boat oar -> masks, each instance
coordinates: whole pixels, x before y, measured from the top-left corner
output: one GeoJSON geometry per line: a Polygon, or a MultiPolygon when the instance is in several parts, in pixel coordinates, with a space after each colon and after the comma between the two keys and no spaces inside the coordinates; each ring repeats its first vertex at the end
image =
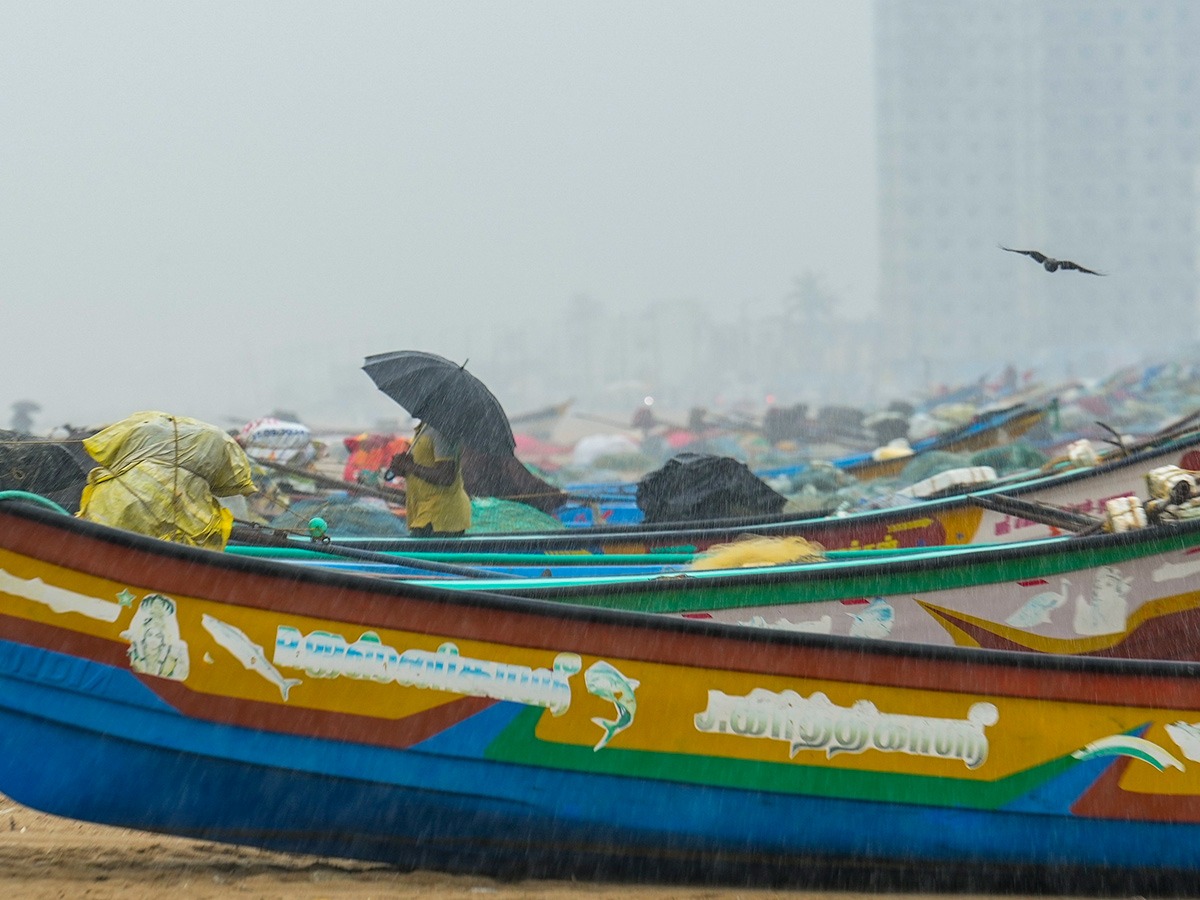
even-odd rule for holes
{"type": "Polygon", "coordinates": [[[1103,522],[1091,516],[1046,505],[1022,500],[1006,495],[996,494],[966,494],[967,500],[977,506],[1007,515],[1012,515],[1045,525],[1078,534],[1086,534],[1095,532],[1103,526],[1103,522]]]}
{"type": "MultiPolygon", "coordinates": [[[[394,566],[428,571],[432,573],[471,578],[496,578],[497,573],[474,567],[443,563],[340,546],[331,543],[314,541],[307,549],[337,557],[359,561],[380,563],[394,566]]],[[[230,538],[246,544],[273,547],[295,547],[299,544],[291,540],[284,534],[257,526],[252,523],[235,522],[230,538]]],[[[507,576],[503,577],[525,577],[525,576],[507,576]]]]}

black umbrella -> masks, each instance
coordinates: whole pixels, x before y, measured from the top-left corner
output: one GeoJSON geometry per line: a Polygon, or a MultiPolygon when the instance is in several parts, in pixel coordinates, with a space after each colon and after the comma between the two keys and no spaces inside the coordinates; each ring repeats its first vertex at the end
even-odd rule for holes
{"type": "Polygon", "coordinates": [[[499,402],[483,383],[466,371],[464,367],[435,354],[411,349],[369,356],[362,367],[379,388],[414,416],[453,440],[483,453],[513,454],[515,442],[507,417],[499,402]]]}

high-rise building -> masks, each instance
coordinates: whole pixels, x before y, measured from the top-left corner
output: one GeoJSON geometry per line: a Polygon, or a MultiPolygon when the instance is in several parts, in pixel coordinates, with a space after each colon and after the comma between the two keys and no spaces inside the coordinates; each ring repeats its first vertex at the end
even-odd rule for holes
{"type": "Polygon", "coordinates": [[[1197,338],[1197,217],[1200,134],[1200,4],[1189,0],[970,0],[879,0],[875,6],[881,237],[881,311],[887,325],[893,366],[907,367],[914,381],[1012,361],[1020,364],[1141,354],[1197,338]],[[1037,250],[1107,273],[1104,278],[1067,271],[1048,273],[1031,259],[1002,251],[998,245],[1037,250]]]}

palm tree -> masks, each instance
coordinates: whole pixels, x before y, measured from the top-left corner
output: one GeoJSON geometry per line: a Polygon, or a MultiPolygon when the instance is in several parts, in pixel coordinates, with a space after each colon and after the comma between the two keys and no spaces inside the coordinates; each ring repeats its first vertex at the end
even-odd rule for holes
{"type": "Polygon", "coordinates": [[[785,298],[785,315],[791,321],[809,325],[828,322],[832,317],[838,299],[825,283],[824,278],[809,270],[793,279],[793,288],[785,298]]]}

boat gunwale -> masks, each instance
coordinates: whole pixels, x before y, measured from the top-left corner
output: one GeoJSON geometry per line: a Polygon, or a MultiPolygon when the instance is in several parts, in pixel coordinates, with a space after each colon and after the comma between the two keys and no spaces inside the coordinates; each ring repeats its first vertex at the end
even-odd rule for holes
{"type": "MultiPolygon", "coordinates": [[[[863,579],[892,577],[950,569],[964,569],[984,563],[1005,564],[1017,559],[1038,559],[1050,556],[1075,556],[1100,550],[1130,548],[1138,544],[1169,540],[1172,535],[1187,534],[1200,530],[1200,519],[1116,534],[1104,533],[1080,537],[1052,538],[988,545],[948,545],[921,549],[904,548],[903,557],[894,560],[868,559],[840,560],[831,565],[809,567],[805,564],[739,569],[687,571],[666,574],[614,575],[602,581],[603,576],[568,576],[558,579],[526,579],[531,589],[543,595],[554,590],[559,598],[588,597],[636,587],[640,592],[651,593],[765,586],[775,584],[823,582],[852,576],[863,579]],[[598,578],[593,583],[554,584],[561,580],[583,581],[590,577],[598,578]]],[[[496,579],[511,583],[514,590],[522,589],[516,579],[496,579]]],[[[1063,572],[1093,566],[1064,567],[1063,572]]],[[[1006,578],[977,583],[996,583],[1006,578]]],[[[1128,557],[1138,559],[1151,554],[1128,557]]]]}
{"type": "MultiPolygon", "coordinates": [[[[1018,423],[1024,425],[1020,433],[1030,430],[1035,424],[1050,413],[1053,404],[1033,406],[1023,403],[1017,403],[1012,405],[982,413],[975,419],[934,437],[930,443],[919,446],[914,455],[934,451],[944,451],[957,444],[975,439],[988,432],[1018,423]]],[[[865,459],[836,467],[851,474],[870,471],[874,468],[889,469],[896,459],[877,460],[868,452],[865,459]]]]}
{"type": "MultiPolygon", "coordinates": [[[[808,649],[866,657],[905,658],[977,668],[1048,671],[1069,675],[1094,675],[1194,680],[1200,677],[1200,661],[1131,659],[1125,658],[1046,654],[979,648],[875,640],[845,636],[757,629],[702,620],[669,617],[658,614],[568,605],[558,602],[498,593],[446,590],[416,582],[384,581],[350,573],[328,572],[255,558],[231,557],[216,552],[165,541],[15,503],[0,507],[0,526],[5,517],[17,518],[125,549],[210,568],[278,580],[305,582],[321,587],[349,589],[385,600],[402,599],[502,614],[510,613],[569,622],[668,633],[693,638],[797,649],[808,649]]],[[[285,614],[313,615],[288,609],[288,602],[269,606],[241,599],[232,605],[271,609],[285,614]]],[[[719,666],[729,671],[767,672],[763,667],[729,661],[719,666]]],[[[0,540],[0,548],[46,562],[44,558],[19,550],[10,549],[0,540]]],[[[390,623],[379,627],[421,631],[410,626],[390,623]]],[[[520,646],[537,646],[511,638],[496,638],[520,646]]],[[[640,659],[639,652],[631,647],[630,658],[640,659]]],[[[325,618],[337,618],[336,610],[324,613],[325,618]]],[[[1124,539],[1128,535],[1104,536],[1124,539]]],[[[69,567],[68,563],[49,563],[69,567]]]]}

